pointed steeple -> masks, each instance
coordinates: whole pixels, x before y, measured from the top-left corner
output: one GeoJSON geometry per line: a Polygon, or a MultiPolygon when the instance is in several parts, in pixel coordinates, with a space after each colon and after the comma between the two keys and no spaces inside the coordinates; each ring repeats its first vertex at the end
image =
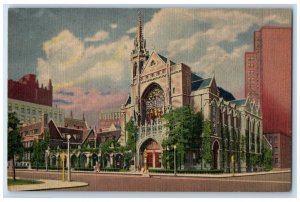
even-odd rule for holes
{"type": "Polygon", "coordinates": [[[134,42],[134,52],[137,53],[141,52],[145,53],[146,51],[146,41],[143,36],[143,31],[142,20],[141,13],[139,10],[138,15],[138,23],[137,27],[136,36],[134,42]]]}
{"type": "Polygon", "coordinates": [[[137,32],[136,37],[138,42],[142,42],[143,40],[142,26],[141,13],[139,10],[138,15],[138,21],[137,32]]]}

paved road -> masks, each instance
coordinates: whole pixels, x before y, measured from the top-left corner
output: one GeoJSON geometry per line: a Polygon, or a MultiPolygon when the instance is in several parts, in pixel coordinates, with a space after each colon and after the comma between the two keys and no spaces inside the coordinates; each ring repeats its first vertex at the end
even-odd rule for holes
{"type": "MultiPolygon", "coordinates": [[[[281,173],[261,175],[221,178],[188,177],[158,176],[147,177],[128,175],[85,173],[72,173],[72,180],[85,182],[89,183],[89,186],[77,188],[63,189],[59,191],[161,191],[165,192],[182,191],[188,191],[193,192],[197,191],[206,192],[267,192],[272,191],[281,192],[290,191],[291,187],[291,173],[281,173]]],[[[40,179],[54,179],[59,180],[61,176],[61,173],[55,172],[49,172],[41,171],[43,172],[31,171],[17,171],[17,177],[40,179]]]]}

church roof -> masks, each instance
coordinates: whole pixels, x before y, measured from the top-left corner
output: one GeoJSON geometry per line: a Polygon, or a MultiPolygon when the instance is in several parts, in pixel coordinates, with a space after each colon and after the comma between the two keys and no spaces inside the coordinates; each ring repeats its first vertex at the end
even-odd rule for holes
{"type": "Polygon", "coordinates": [[[203,80],[203,78],[193,73],[191,73],[191,80],[192,82],[200,80],[203,80]]]}
{"type": "Polygon", "coordinates": [[[228,101],[235,100],[235,98],[232,94],[232,93],[229,92],[220,87],[218,87],[219,93],[220,93],[220,97],[223,97],[225,101],[228,101]]]}
{"type": "Polygon", "coordinates": [[[246,99],[241,99],[239,100],[235,100],[229,101],[232,103],[237,105],[238,106],[244,105],[246,103],[246,99]]]}
{"type": "MultiPolygon", "coordinates": [[[[166,57],[165,57],[159,54],[157,54],[166,64],[168,60],[166,57]]],[[[169,60],[171,64],[172,65],[176,64],[176,63],[170,60],[169,60]]]]}
{"type": "Polygon", "coordinates": [[[208,78],[208,79],[197,80],[197,81],[192,82],[192,91],[194,91],[204,88],[208,87],[210,85],[212,78],[208,78]]]}

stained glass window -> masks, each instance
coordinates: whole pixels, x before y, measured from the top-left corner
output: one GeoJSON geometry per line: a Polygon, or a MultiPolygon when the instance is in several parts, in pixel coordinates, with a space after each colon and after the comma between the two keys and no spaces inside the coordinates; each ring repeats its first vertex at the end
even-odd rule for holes
{"type": "Polygon", "coordinates": [[[147,121],[161,117],[161,116],[163,113],[163,109],[165,100],[163,90],[157,86],[153,88],[146,97],[145,99],[146,109],[146,117],[147,121]]]}

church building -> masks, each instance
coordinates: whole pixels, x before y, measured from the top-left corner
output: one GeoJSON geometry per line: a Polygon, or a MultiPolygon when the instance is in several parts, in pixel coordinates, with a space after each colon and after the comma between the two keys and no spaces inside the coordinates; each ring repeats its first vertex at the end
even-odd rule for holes
{"type": "MultiPolygon", "coordinates": [[[[121,113],[125,114],[127,121],[132,118],[138,128],[138,135],[136,145],[137,156],[136,157],[136,165],[144,167],[144,151],[147,150],[147,167],[152,169],[159,168],[163,168],[162,161],[162,154],[167,151],[162,146],[162,142],[168,135],[162,116],[166,113],[173,109],[188,105],[196,112],[202,112],[204,119],[210,120],[212,124],[211,143],[212,163],[206,168],[230,170],[231,165],[230,161],[232,152],[225,145],[233,144],[233,140],[238,140],[241,146],[241,139],[246,139],[245,144],[249,144],[244,147],[239,146],[236,152],[240,155],[246,155],[247,153],[260,154],[263,141],[266,141],[262,134],[262,118],[260,107],[248,99],[235,100],[231,93],[218,86],[215,77],[207,78],[202,78],[192,72],[190,67],[183,63],[176,63],[154,51],[149,52],[146,47],[146,40],[143,36],[141,16],[139,14],[136,38],[135,36],[133,49],[130,56],[131,60],[130,75],[130,94],[125,104],[121,106],[121,113]],[[222,134],[222,128],[228,128],[230,132],[229,138],[225,140],[222,134]]],[[[247,159],[239,158],[234,166],[236,170],[241,172],[246,171],[246,163],[247,159]]],[[[194,169],[200,168],[199,162],[193,160],[189,163],[184,166],[194,169]]],[[[126,134],[123,130],[119,141],[125,145],[127,139],[126,134]]],[[[192,159],[198,158],[199,153],[190,154],[192,159]]],[[[120,126],[124,128],[125,124],[124,119],[120,126]]]]}

